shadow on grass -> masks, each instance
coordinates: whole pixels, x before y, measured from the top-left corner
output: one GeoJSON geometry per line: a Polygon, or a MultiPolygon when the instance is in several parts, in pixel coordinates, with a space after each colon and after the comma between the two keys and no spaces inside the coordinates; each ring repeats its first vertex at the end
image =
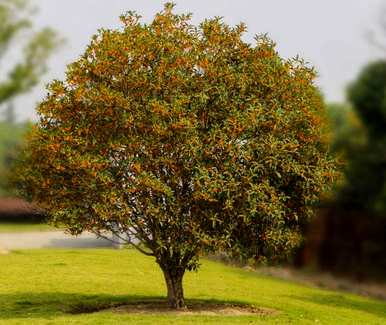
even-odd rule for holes
{"type": "MultiPolygon", "coordinates": [[[[160,296],[121,295],[89,295],[78,293],[64,293],[60,292],[40,293],[27,293],[4,294],[0,294],[0,320],[31,318],[52,318],[52,316],[92,313],[126,305],[145,304],[154,304],[166,303],[166,297],[160,296]]],[[[219,305],[223,304],[226,305],[232,304],[240,306],[249,306],[248,303],[241,301],[227,301],[211,299],[185,299],[188,306],[208,304],[219,305]]]]}
{"type": "MultiPolygon", "coordinates": [[[[78,305],[79,312],[82,306],[88,306],[90,312],[93,307],[100,306],[108,306],[112,307],[117,306],[134,301],[150,299],[147,297],[132,295],[90,295],[79,293],[46,292],[42,293],[34,293],[24,292],[26,293],[0,294],[0,319],[24,318],[43,317],[49,317],[62,314],[75,313],[78,305]]],[[[150,297],[153,299],[162,299],[162,297],[150,297]]]]}
{"type": "Polygon", "coordinates": [[[331,307],[336,307],[346,309],[353,311],[359,311],[368,313],[386,319],[386,302],[373,300],[371,301],[365,300],[363,299],[359,300],[348,297],[347,296],[330,294],[328,295],[319,295],[297,296],[294,295],[288,296],[292,299],[300,300],[301,301],[314,303],[331,307]]]}

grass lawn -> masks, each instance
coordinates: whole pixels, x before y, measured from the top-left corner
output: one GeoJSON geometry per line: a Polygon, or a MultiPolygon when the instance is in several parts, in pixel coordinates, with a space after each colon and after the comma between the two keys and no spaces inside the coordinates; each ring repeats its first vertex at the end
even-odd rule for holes
{"type": "Polygon", "coordinates": [[[76,315],[65,312],[77,305],[90,306],[134,301],[139,299],[162,298],[165,293],[163,279],[152,258],[143,256],[133,250],[104,250],[100,249],[82,250],[50,250],[23,250],[0,256],[0,324],[190,324],[194,323],[201,324],[386,324],[386,302],[369,299],[349,294],[318,289],[281,280],[206,260],[202,260],[202,266],[197,273],[188,273],[185,279],[185,292],[188,304],[190,299],[245,303],[277,310],[275,314],[267,316],[228,316],[131,314],[106,311],[76,315]]]}
{"type": "Polygon", "coordinates": [[[21,222],[17,223],[7,222],[0,221],[0,233],[13,232],[19,232],[40,231],[53,231],[58,230],[57,228],[41,223],[31,223],[25,222],[21,223],[21,222]]]}

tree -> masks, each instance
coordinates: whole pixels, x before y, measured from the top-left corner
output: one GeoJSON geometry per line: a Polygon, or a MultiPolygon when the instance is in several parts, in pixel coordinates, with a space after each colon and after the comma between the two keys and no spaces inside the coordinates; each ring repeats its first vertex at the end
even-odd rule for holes
{"type": "Polygon", "coordinates": [[[331,149],[336,154],[343,156],[350,150],[354,150],[366,142],[366,132],[358,115],[350,105],[346,103],[331,103],[327,105],[327,110],[330,122],[330,128],[332,132],[331,149]]]}
{"type": "Polygon", "coordinates": [[[340,190],[338,198],[341,205],[372,214],[385,215],[386,209],[385,201],[386,197],[386,134],[385,130],[386,122],[386,61],[380,60],[369,64],[362,70],[356,81],[351,84],[348,90],[348,98],[359,117],[366,132],[365,139],[359,144],[346,150],[348,163],[345,172],[345,184],[340,190]]]}
{"type": "Polygon", "coordinates": [[[342,169],[342,181],[338,184],[335,198],[322,212],[309,233],[308,250],[315,257],[319,266],[326,270],[339,273],[348,273],[362,281],[366,277],[383,279],[386,266],[386,134],[386,60],[381,60],[370,63],[364,67],[354,82],[349,86],[347,96],[350,103],[329,108],[334,111],[334,148],[345,164],[342,169]]]}
{"type": "Polygon", "coordinates": [[[348,89],[348,99],[355,109],[368,131],[369,137],[375,140],[380,137],[384,137],[385,135],[384,128],[386,124],[386,61],[380,60],[369,64],[363,68],[357,80],[350,85],[348,89]]]}
{"type": "Polygon", "coordinates": [[[240,254],[245,258],[270,259],[288,254],[301,241],[301,227],[312,214],[312,207],[333,175],[333,163],[328,155],[324,129],[323,104],[319,93],[313,84],[315,73],[299,60],[284,60],[279,57],[272,42],[266,37],[256,37],[256,45],[246,44],[241,37],[247,28],[242,24],[231,28],[219,18],[203,21],[198,27],[190,24],[190,15],[173,14],[173,5],[168,3],[150,24],[142,24],[137,14],[129,12],[121,17],[123,28],[115,30],[99,30],[80,59],[69,66],[66,80],[51,83],[47,97],[39,106],[40,121],[32,133],[19,174],[21,191],[48,211],[54,223],[65,225],[72,234],[90,231],[102,236],[111,231],[146,255],[153,256],[164,274],[170,307],[179,308],[185,306],[182,282],[186,270],[197,270],[200,252],[220,250],[240,254]]]}
{"type": "Polygon", "coordinates": [[[28,39],[28,41],[21,45],[22,53],[20,61],[2,73],[7,74],[6,78],[0,81],[0,105],[8,101],[19,95],[28,91],[39,82],[41,76],[46,70],[46,62],[53,50],[57,44],[57,38],[55,32],[49,28],[44,28],[38,31],[34,31],[31,19],[32,12],[27,1],[21,0],[0,0],[0,59],[9,60],[9,49],[14,46],[17,40],[17,48],[23,43],[23,39],[28,39]],[[23,34],[23,38],[19,37],[23,34]]]}
{"type": "Polygon", "coordinates": [[[15,111],[13,103],[13,99],[20,95],[29,91],[37,84],[47,68],[47,61],[58,44],[57,34],[50,28],[44,28],[40,30],[35,30],[31,19],[33,11],[26,0],[0,0],[0,59],[8,69],[4,70],[0,82],[0,105],[6,106],[3,115],[4,122],[0,122],[0,195],[9,194],[9,189],[5,189],[10,165],[16,153],[18,144],[22,141],[22,135],[27,127],[25,125],[16,123],[15,111]],[[12,65],[9,61],[11,56],[16,56],[19,61],[12,65]]]}

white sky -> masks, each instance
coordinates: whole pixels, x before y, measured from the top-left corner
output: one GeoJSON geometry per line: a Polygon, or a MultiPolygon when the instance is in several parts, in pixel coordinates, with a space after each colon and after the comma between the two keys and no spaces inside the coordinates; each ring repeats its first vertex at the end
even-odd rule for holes
{"type": "MultiPolygon", "coordinates": [[[[248,25],[247,41],[252,41],[254,34],[267,33],[277,43],[279,52],[284,57],[292,57],[298,54],[315,67],[319,73],[318,83],[326,97],[327,101],[343,101],[346,84],[354,79],[361,67],[370,60],[380,56],[366,39],[366,31],[377,26],[377,22],[382,6],[386,5],[386,0],[259,0],[177,0],[176,12],[193,12],[193,20],[196,24],[205,18],[216,16],[223,16],[226,22],[233,25],[243,21],[248,25]]],[[[15,105],[20,119],[37,117],[34,112],[36,104],[45,94],[44,84],[55,78],[63,79],[66,65],[82,54],[91,37],[99,27],[114,28],[119,26],[119,15],[128,10],[136,10],[147,21],[151,20],[155,13],[162,9],[164,1],[156,0],[32,0],[40,9],[34,20],[38,26],[50,26],[55,29],[66,39],[66,43],[54,56],[50,62],[50,70],[42,83],[31,93],[18,100],[15,105]]]]}

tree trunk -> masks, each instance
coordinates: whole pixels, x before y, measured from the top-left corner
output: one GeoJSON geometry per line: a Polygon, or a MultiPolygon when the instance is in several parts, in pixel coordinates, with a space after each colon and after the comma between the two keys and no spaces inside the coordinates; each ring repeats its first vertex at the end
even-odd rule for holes
{"type": "Polygon", "coordinates": [[[172,273],[165,270],[162,271],[164,275],[167,288],[168,300],[169,306],[172,308],[177,309],[181,309],[186,307],[184,298],[183,287],[182,283],[184,272],[180,272],[176,274],[170,274],[172,273]]]}

